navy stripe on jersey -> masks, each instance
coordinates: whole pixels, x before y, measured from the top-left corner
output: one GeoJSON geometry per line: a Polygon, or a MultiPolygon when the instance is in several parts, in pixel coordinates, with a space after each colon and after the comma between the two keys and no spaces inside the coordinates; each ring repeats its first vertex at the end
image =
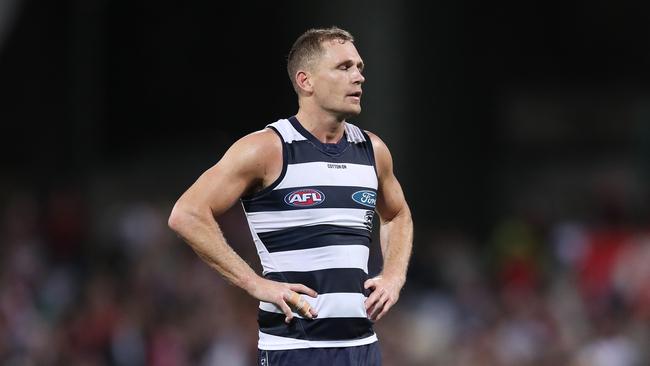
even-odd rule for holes
{"type": "Polygon", "coordinates": [[[348,340],[364,338],[373,335],[372,322],[366,318],[330,318],[309,320],[294,317],[290,324],[284,322],[286,315],[282,313],[275,313],[259,310],[258,315],[258,322],[261,332],[277,336],[309,340],[348,340]],[[307,338],[305,334],[309,335],[307,338]]]}
{"type": "Polygon", "coordinates": [[[353,194],[360,191],[371,191],[377,196],[375,189],[363,187],[343,186],[310,186],[301,188],[297,187],[276,189],[261,197],[254,199],[246,200],[242,200],[243,205],[246,212],[260,212],[279,211],[298,210],[318,207],[319,208],[350,208],[374,210],[374,202],[371,202],[366,205],[359,203],[353,199],[353,194]],[[290,203],[292,198],[289,194],[295,192],[297,193],[303,189],[317,190],[321,192],[323,201],[316,206],[295,206],[290,203]]]}
{"type": "MultiPolygon", "coordinates": [[[[368,165],[372,165],[373,163],[369,153],[369,149],[347,147],[337,155],[331,155],[315,148],[312,142],[307,140],[297,141],[286,145],[287,151],[287,155],[289,163],[302,163],[319,161],[342,164],[349,163],[368,165]]],[[[364,143],[364,145],[360,144],[357,144],[358,147],[366,146],[370,143],[364,143]]]]}
{"type": "Polygon", "coordinates": [[[368,297],[371,291],[364,289],[363,283],[368,279],[368,275],[362,270],[357,268],[338,268],[336,269],[329,269],[305,272],[271,272],[266,274],[265,278],[278,282],[295,283],[300,283],[314,290],[319,294],[334,293],[360,293],[368,297]]]}
{"type": "Polygon", "coordinates": [[[335,245],[362,245],[370,247],[371,234],[368,230],[358,229],[333,225],[313,225],[315,226],[297,227],[263,233],[258,233],[259,239],[263,242],[269,253],[292,250],[310,249],[320,247],[335,245]]]}
{"type": "Polygon", "coordinates": [[[314,147],[319,150],[325,154],[335,156],[340,156],[342,152],[346,150],[350,145],[350,143],[345,135],[336,143],[324,143],[319,140],[303,127],[294,115],[288,119],[291,124],[298,133],[307,139],[312,145],[314,147]]]}

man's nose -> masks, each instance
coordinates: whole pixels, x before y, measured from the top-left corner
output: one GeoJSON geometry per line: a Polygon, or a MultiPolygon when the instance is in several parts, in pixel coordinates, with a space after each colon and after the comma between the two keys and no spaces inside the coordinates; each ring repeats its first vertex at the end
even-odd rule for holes
{"type": "Polygon", "coordinates": [[[360,70],[357,69],[354,74],[353,78],[353,82],[356,83],[361,84],[365,82],[365,78],[362,74],[360,70]]]}

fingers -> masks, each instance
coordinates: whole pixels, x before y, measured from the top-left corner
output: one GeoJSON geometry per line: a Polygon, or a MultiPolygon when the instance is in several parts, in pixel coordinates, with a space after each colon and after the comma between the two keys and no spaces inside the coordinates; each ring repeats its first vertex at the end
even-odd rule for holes
{"type": "Polygon", "coordinates": [[[291,298],[290,302],[295,309],[300,315],[304,316],[311,315],[309,312],[310,306],[298,293],[294,292],[291,293],[291,298]]]}
{"type": "Polygon", "coordinates": [[[289,288],[293,291],[305,294],[311,297],[316,298],[318,294],[317,293],[317,292],[312,289],[311,289],[304,285],[300,284],[289,284],[289,288]]]}
{"type": "Polygon", "coordinates": [[[317,312],[314,308],[310,308],[309,311],[312,316],[312,320],[313,319],[318,317],[318,313],[317,312]]]}
{"type": "Polygon", "coordinates": [[[365,305],[366,311],[367,311],[372,308],[379,299],[384,290],[383,287],[382,289],[377,291],[373,291],[370,295],[365,301],[365,305]]]}
{"type": "MultiPolygon", "coordinates": [[[[298,297],[296,301],[296,310],[303,316],[312,319],[317,317],[318,315],[317,311],[310,306],[310,304],[297,294],[298,297]],[[300,303],[304,301],[304,304],[300,303]]],[[[289,288],[293,291],[299,293],[303,293],[311,297],[316,298],[318,295],[316,291],[302,284],[289,284],[289,288]]]]}
{"type": "Polygon", "coordinates": [[[307,318],[312,319],[317,316],[317,313],[305,299],[297,293],[290,290],[285,296],[285,301],[293,308],[303,317],[307,318]]]}
{"type": "Polygon", "coordinates": [[[384,305],[382,310],[377,316],[375,321],[379,321],[388,311],[392,306],[395,303],[390,299],[388,299],[384,305]]]}
{"type": "Polygon", "coordinates": [[[388,294],[386,292],[384,288],[380,289],[382,290],[376,291],[372,294],[378,293],[378,295],[376,301],[372,307],[368,307],[369,312],[368,313],[369,318],[374,321],[376,318],[377,314],[381,312],[384,308],[385,304],[389,298],[388,294]]]}
{"type": "Polygon", "coordinates": [[[293,313],[290,308],[284,300],[282,300],[278,302],[278,304],[285,315],[286,315],[285,319],[285,323],[290,323],[293,318],[293,313]]]}
{"type": "Polygon", "coordinates": [[[369,279],[364,282],[364,287],[365,289],[374,288],[376,287],[376,284],[374,279],[369,279]]]}

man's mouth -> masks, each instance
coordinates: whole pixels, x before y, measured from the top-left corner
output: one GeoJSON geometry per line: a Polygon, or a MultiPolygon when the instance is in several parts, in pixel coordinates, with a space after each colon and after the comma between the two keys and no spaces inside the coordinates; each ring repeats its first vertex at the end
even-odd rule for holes
{"type": "Polygon", "coordinates": [[[352,100],[358,103],[360,102],[360,100],[362,93],[361,91],[357,91],[359,92],[350,93],[346,96],[352,98],[352,100]]]}

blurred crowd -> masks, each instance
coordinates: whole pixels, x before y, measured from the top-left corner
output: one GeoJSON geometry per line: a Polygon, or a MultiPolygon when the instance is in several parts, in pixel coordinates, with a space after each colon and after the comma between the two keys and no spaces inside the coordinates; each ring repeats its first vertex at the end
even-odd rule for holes
{"type": "MultiPolygon", "coordinates": [[[[164,366],[189,365],[251,365],[256,363],[256,302],[240,290],[226,283],[167,228],[166,220],[173,203],[171,199],[100,200],[81,190],[66,188],[42,192],[10,190],[3,197],[0,227],[0,365],[141,365],[164,366]]],[[[409,273],[409,278],[398,305],[376,326],[386,365],[487,365],[641,366],[650,364],[650,236],[649,228],[616,219],[591,220],[581,219],[541,223],[527,217],[515,216],[498,220],[483,243],[462,230],[424,229],[425,224],[416,218],[415,251],[409,273]]],[[[236,210],[222,219],[229,241],[255,269],[257,258],[246,227],[236,210]]]]}
{"type": "Polygon", "coordinates": [[[545,229],[521,218],[507,218],[495,226],[490,242],[484,246],[478,246],[461,233],[439,233],[420,240],[420,251],[414,259],[412,282],[396,314],[389,322],[378,327],[391,356],[396,356],[389,364],[398,364],[399,359],[408,359],[411,365],[508,365],[637,366],[650,364],[650,288],[650,234],[647,230],[621,225],[601,224],[594,226],[578,222],[557,222],[545,229]],[[397,328],[401,337],[391,338],[397,328]]]}

